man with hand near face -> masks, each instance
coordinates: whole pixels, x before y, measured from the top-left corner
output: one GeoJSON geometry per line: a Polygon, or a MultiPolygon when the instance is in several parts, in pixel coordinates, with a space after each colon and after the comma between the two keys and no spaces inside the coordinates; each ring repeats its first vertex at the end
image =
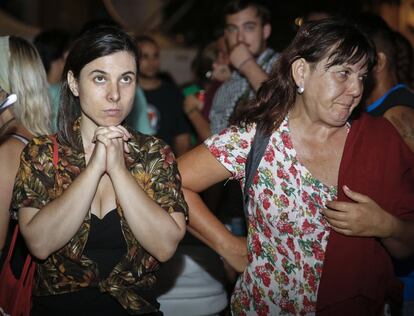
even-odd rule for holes
{"type": "Polygon", "coordinates": [[[225,25],[224,34],[229,51],[229,56],[231,65],[234,69],[230,79],[225,82],[219,89],[214,98],[210,115],[211,127],[212,133],[217,133],[228,126],[228,121],[236,106],[239,102],[251,99],[264,81],[268,79],[268,74],[277,58],[277,53],[267,46],[267,40],[271,34],[270,13],[267,8],[254,2],[238,0],[232,0],[224,7],[225,25]]]}

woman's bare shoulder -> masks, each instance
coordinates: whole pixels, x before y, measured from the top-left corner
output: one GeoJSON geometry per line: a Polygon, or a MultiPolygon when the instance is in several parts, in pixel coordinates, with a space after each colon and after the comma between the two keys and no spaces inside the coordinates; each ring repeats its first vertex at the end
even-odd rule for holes
{"type": "Polygon", "coordinates": [[[22,151],[25,146],[21,141],[13,137],[8,137],[2,140],[0,144],[0,173],[3,179],[11,179],[13,182],[15,175],[16,175],[20,160],[20,156],[22,151]]]}
{"type": "MultiPolygon", "coordinates": [[[[10,136],[4,136],[0,141],[0,157],[2,158],[6,158],[11,159],[15,158],[19,159],[20,154],[25,146],[25,144],[20,140],[14,137],[10,136]]],[[[2,162],[3,164],[3,160],[1,160],[2,162]]]]}

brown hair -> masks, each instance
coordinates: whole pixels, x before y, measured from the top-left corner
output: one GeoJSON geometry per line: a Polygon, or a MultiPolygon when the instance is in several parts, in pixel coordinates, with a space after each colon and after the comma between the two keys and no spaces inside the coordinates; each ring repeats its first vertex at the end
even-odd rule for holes
{"type": "Polygon", "coordinates": [[[376,64],[376,55],[374,45],[355,25],[345,20],[331,18],[307,23],[302,26],[291,43],[280,55],[274,66],[269,80],[263,83],[257,94],[256,99],[247,106],[239,108],[230,120],[230,124],[262,123],[265,133],[269,134],[278,127],[295,102],[297,88],[290,68],[295,61],[303,57],[307,62],[315,64],[328,56],[329,62],[327,68],[345,63],[355,64],[364,59],[369,71],[376,64]]]}
{"type": "Polygon", "coordinates": [[[58,114],[58,128],[59,132],[58,136],[61,143],[68,145],[79,150],[81,149],[79,141],[75,138],[75,134],[73,130],[73,126],[74,122],[81,114],[80,102],[78,97],[74,96],[69,87],[67,80],[67,75],[70,70],[76,79],[79,79],[80,72],[87,64],[98,58],[110,55],[117,52],[125,51],[131,53],[135,58],[136,64],[138,67],[138,53],[132,38],[123,31],[113,27],[99,27],[85,32],[73,43],[68,55],[63,73],[63,80],[61,88],[60,108],[58,114]]]}

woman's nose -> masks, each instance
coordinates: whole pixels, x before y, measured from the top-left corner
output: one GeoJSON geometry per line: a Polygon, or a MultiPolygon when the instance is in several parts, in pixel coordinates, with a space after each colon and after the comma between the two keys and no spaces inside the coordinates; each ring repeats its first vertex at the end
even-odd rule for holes
{"type": "Polygon", "coordinates": [[[110,86],[110,89],[108,93],[108,97],[109,101],[114,103],[118,101],[119,101],[120,97],[119,89],[118,84],[115,83],[110,86]]]}
{"type": "Polygon", "coordinates": [[[354,77],[350,86],[350,92],[354,97],[358,97],[362,94],[363,90],[363,85],[364,87],[363,81],[358,77],[355,78],[354,77]]]}

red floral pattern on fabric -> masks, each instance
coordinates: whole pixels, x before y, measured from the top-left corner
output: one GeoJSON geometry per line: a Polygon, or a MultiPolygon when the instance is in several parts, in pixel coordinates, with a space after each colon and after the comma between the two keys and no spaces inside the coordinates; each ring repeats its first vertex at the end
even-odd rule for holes
{"type": "MultiPolygon", "coordinates": [[[[315,312],[318,287],[322,271],[325,251],[330,230],[321,212],[325,203],[336,198],[336,187],[328,187],[315,178],[310,173],[298,160],[290,136],[287,117],[276,132],[272,135],[249,192],[248,247],[248,266],[237,282],[231,300],[233,315],[311,315],[315,312]]],[[[244,175],[245,163],[255,131],[255,125],[248,125],[244,127],[231,127],[208,139],[205,143],[212,154],[232,173],[232,177],[244,183],[244,175]]]]}

